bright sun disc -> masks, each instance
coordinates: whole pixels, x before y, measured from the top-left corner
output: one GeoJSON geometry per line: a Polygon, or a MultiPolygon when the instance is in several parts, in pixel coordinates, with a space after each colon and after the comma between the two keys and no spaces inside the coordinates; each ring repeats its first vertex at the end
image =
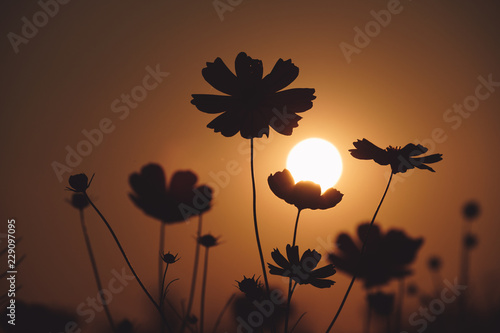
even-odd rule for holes
{"type": "Polygon", "coordinates": [[[329,142],[325,140],[317,138],[311,138],[302,141],[295,146],[290,152],[287,159],[287,168],[291,173],[295,182],[306,180],[314,182],[320,185],[323,192],[336,184],[340,177],[342,172],[342,162],[341,157],[336,147],[329,142]]]}

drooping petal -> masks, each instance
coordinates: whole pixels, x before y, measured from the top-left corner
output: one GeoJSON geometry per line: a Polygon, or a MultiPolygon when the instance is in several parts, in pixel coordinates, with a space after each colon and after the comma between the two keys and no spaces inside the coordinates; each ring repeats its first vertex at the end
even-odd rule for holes
{"type": "Polygon", "coordinates": [[[220,132],[223,136],[228,137],[232,137],[240,131],[241,127],[241,118],[238,113],[233,111],[234,112],[225,112],[217,117],[208,124],[207,127],[212,129],[216,132],[220,132]]]}
{"type": "Polygon", "coordinates": [[[243,52],[240,52],[236,58],[235,62],[235,66],[237,78],[240,86],[240,89],[244,90],[252,88],[262,79],[263,72],[263,68],[262,61],[258,59],[253,59],[243,52]]]}
{"type": "Polygon", "coordinates": [[[273,93],[278,91],[286,87],[294,81],[297,77],[299,73],[299,68],[294,65],[291,61],[291,59],[284,61],[280,58],[275,65],[271,72],[263,78],[262,83],[264,87],[264,91],[267,93],[273,93]]]}
{"type": "Polygon", "coordinates": [[[294,187],[294,181],[292,176],[289,170],[285,169],[280,172],[276,172],[275,174],[268,177],[268,183],[270,188],[275,195],[280,198],[284,200],[290,196],[292,191],[294,187]]]}
{"type": "Polygon", "coordinates": [[[321,192],[321,186],[311,181],[301,181],[296,183],[290,196],[287,201],[288,203],[293,204],[300,209],[307,209],[305,208],[314,209],[319,209],[319,204],[321,192]]]}
{"type": "Polygon", "coordinates": [[[189,171],[177,171],[172,177],[170,182],[169,189],[170,193],[180,202],[186,202],[191,201],[194,196],[193,190],[195,185],[197,181],[197,176],[193,172],[189,171]]]}
{"type": "Polygon", "coordinates": [[[195,105],[200,111],[207,113],[221,113],[221,112],[237,110],[238,108],[238,100],[234,97],[230,96],[226,96],[203,94],[193,94],[192,97],[191,104],[195,105]]]}
{"type": "Polygon", "coordinates": [[[326,209],[334,207],[342,200],[343,196],[343,194],[337,190],[333,188],[329,188],[321,195],[318,206],[319,209],[326,209]]]}
{"type": "Polygon", "coordinates": [[[207,62],[207,66],[202,70],[202,74],[206,81],[213,87],[219,91],[229,95],[237,95],[237,80],[236,76],[232,73],[219,56],[213,63],[207,62]]]}
{"type": "Polygon", "coordinates": [[[284,256],[282,255],[278,249],[274,249],[274,250],[271,254],[272,257],[275,262],[284,269],[286,269],[290,266],[288,262],[284,256]]]}

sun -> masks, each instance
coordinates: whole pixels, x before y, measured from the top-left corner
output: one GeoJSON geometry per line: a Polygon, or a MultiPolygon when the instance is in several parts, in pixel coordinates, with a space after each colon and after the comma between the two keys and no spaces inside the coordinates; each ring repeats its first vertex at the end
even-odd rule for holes
{"type": "Polygon", "coordinates": [[[325,140],[317,138],[311,138],[299,142],[290,152],[287,159],[287,168],[291,173],[296,183],[303,180],[315,182],[320,185],[323,192],[336,184],[340,177],[342,172],[342,162],[340,154],[334,145],[325,140]]]}

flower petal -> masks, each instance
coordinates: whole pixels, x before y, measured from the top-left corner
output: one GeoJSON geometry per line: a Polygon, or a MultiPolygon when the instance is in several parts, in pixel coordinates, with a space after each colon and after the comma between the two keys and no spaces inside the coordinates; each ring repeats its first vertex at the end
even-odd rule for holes
{"type": "Polygon", "coordinates": [[[247,139],[254,138],[259,138],[266,134],[267,138],[269,134],[269,117],[265,114],[256,110],[250,112],[244,112],[244,119],[242,119],[240,133],[242,137],[247,139]]]}
{"type": "Polygon", "coordinates": [[[240,86],[240,89],[245,90],[251,88],[258,83],[262,79],[263,69],[262,61],[257,59],[253,59],[247,55],[243,52],[240,52],[236,58],[235,62],[235,66],[237,78],[240,86]]]}
{"type": "Polygon", "coordinates": [[[274,108],[269,112],[272,116],[269,122],[270,126],[277,132],[284,135],[291,135],[294,128],[298,127],[298,122],[302,117],[294,113],[289,113],[286,105],[281,112],[278,108],[274,108]]]}
{"type": "Polygon", "coordinates": [[[275,174],[268,177],[268,183],[270,188],[275,195],[283,200],[287,200],[290,196],[293,190],[294,186],[294,181],[292,176],[289,170],[285,169],[281,172],[276,172],[275,174]]]}
{"type": "Polygon", "coordinates": [[[312,279],[308,282],[313,286],[322,289],[331,287],[335,282],[335,281],[324,279],[312,279]]]}
{"type": "Polygon", "coordinates": [[[295,205],[298,209],[307,209],[305,208],[314,209],[318,209],[320,202],[321,189],[320,185],[310,181],[301,181],[296,183],[294,187],[291,195],[288,202],[295,205]]]}
{"type": "Polygon", "coordinates": [[[273,265],[268,263],[269,272],[270,274],[284,276],[285,270],[277,267],[273,265]]]}
{"type": "Polygon", "coordinates": [[[163,169],[160,165],[156,164],[148,164],[142,168],[140,173],[136,173],[132,174],[129,178],[129,182],[133,190],[140,196],[152,196],[166,193],[166,184],[165,175],[163,169]]]}
{"type": "Polygon", "coordinates": [[[335,206],[342,200],[343,196],[343,194],[337,190],[333,188],[329,188],[321,195],[318,206],[319,209],[326,209],[331,208],[335,206]]]}
{"type": "Polygon", "coordinates": [[[240,131],[241,127],[241,118],[237,112],[231,111],[233,112],[225,112],[217,117],[208,124],[207,127],[212,129],[216,132],[220,132],[223,136],[227,137],[231,137],[240,131]]]}
{"type": "Polygon", "coordinates": [[[312,277],[316,279],[319,278],[325,278],[334,275],[336,272],[335,267],[333,264],[329,264],[325,266],[315,270],[310,273],[312,277]]]}
{"type": "Polygon", "coordinates": [[[211,86],[220,91],[224,93],[229,95],[233,95],[237,94],[237,80],[236,76],[232,73],[222,60],[218,56],[213,63],[207,62],[207,66],[202,70],[202,74],[205,79],[211,86]]]}
{"type": "Polygon", "coordinates": [[[169,187],[169,191],[175,199],[181,202],[190,202],[192,205],[192,200],[194,196],[193,190],[195,185],[197,181],[197,176],[193,172],[189,171],[177,171],[172,177],[169,187]]]}
{"type": "Polygon", "coordinates": [[[193,94],[192,97],[191,104],[195,105],[200,111],[207,113],[220,113],[226,111],[232,111],[237,110],[238,104],[237,99],[231,96],[225,96],[205,94],[193,94]]]}
{"type": "Polygon", "coordinates": [[[321,255],[317,251],[308,249],[303,254],[300,260],[300,262],[302,269],[308,273],[313,271],[314,270],[321,259],[321,255]]]}
{"type": "Polygon", "coordinates": [[[291,246],[288,244],[287,243],[286,249],[288,261],[291,266],[295,265],[298,266],[300,265],[299,257],[298,246],[291,246]]]}
{"type": "Polygon", "coordinates": [[[291,61],[291,59],[284,61],[280,58],[275,65],[271,72],[263,78],[262,83],[264,85],[264,89],[266,93],[273,93],[278,91],[284,88],[293,82],[297,77],[299,73],[299,68],[294,65],[291,61]]]}
{"type": "Polygon", "coordinates": [[[352,156],[358,159],[372,159],[379,164],[386,165],[390,163],[389,158],[387,151],[380,148],[372,143],[366,139],[365,139],[352,143],[357,148],[349,150],[352,156]]]}
{"type": "Polygon", "coordinates": [[[282,255],[278,249],[274,249],[274,250],[271,254],[272,257],[275,262],[284,269],[290,268],[288,267],[290,266],[289,264],[285,257],[282,255]]]}
{"type": "Polygon", "coordinates": [[[267,107],[271,108],[271,109],[275,108],[279,110],[284,110],[286,106],[287,112],[292,114],[306,111],[312,108],[313,104],[312,101],[317,97],[313,95],[315,94],[315,89],[307,88],[295,88],[278,92],[269,96],[263,103],[267,107]]]}

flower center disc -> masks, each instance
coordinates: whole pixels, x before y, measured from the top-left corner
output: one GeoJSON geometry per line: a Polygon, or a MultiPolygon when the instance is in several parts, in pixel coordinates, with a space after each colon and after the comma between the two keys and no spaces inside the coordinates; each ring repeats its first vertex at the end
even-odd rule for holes
{"type": "Polygon", "coordinates": [[[317,138],[311,138],[302,141],[295,146],[290,152],[287,159],[287,168],[291,173],[296,183],[300,181],[311,181],[320,185],[323,192],[332,187],[336,184],[340,177],[342,172],[342,162],[341,157],[336,147],[329,142],[325,140],[317,138]]]}

